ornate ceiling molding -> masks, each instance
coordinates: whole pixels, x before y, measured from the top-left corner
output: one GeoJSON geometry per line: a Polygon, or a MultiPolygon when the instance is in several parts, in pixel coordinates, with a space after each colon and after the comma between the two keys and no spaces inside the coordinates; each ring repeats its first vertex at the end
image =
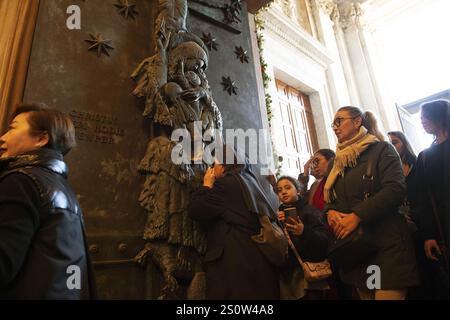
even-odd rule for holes
{"type": "Polygon", "coordinates": [[[360,3],[357,1],[352,1],[354,2],[345,3],[340,6],[339,7],[340,16],[339,23],[340,21],[340,26],[345,30],[352,26],[357,26],[361,24],[362,22],[362,18],[364,13],[360,3]]]}
{"type": "Polygon", "coordinates": [[[317,0],[317,3],[322,10],[328,15],[333,22],[336,27],[340,27],[345,30],[352,26],[361,25],[363,22],[363,17],[364,13],[361,4],[360,0],[347,1],[325,0],[317,0]]]}
{"type": "Polygon", "coordinates": [[[337,9],[337,3],[333,0],[317,0],[317,3],[320,8],[329,16],[331,17],[337,9]]]}
{"type": "Polygon", "coordinates": [[[300,28],[296,24],[285,17],[282,12],[275,8],[270,8],[263,16],[266,32],[271,33],[275,35],[291,47],[295,48],[298,51],[310,58],[324,68],[326,68],[336,60],[333,56],[324,46],[305,31],[300,28]]]}

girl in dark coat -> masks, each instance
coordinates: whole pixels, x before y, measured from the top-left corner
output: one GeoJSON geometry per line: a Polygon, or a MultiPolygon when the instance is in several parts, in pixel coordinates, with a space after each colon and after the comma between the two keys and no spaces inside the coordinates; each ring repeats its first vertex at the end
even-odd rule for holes
{"type": "Polygon", "coordinates": [[[407,288],[418,284],[418,275],[412,242],[404,217],[398,214],[398,208],[403,200],[405,193],[405,181],[399,157],[394,147],[390,144],[382,141],[383,137],[376,128],[376,121],[373,115],[368,112],[363,113],[360,109],[353,107],[343,107],[336,113],[332,126],[339,142],[333,167],[327,179],[324,191],[328,221],[337,239],[343,239],[349,236],[361,224],[366,233],[370,234],[376,249],[366,260],[352,267],[344,268],[340,267],[340,273],[342,280],[356,288],[361,299],[405,299],[407,288]],[[365,200],[363,178],[367,171],[369,159],[373,166],[372,192],[369,198],[365,200]],[[379,267],[379,281],[374,290],[369,290],[367,283],[370,275],[369,266],[379,267]]]}
{"type": "MultiPolygon", "coordinates": [[[[280,221],[284,224],[294,245],[303,261],[318,262],[325,260],[328,247],[331,235],[323,221],[321,211],[314,207],[308,204],[306,199],[300,197],[300,186],[297,180],[288,176],[282,176],[277,183],[277,191],[279,199],[282,203],[279,208],[278,216],[280,221]],[[287,212],[294,212],[293,216],[287,212]]],[[[329,288],[325,280],[312,283],[307,283],[304,277],[301,267],[291,249],[289,255],[289,262],[283,273],[284,277],[291,280],[291,285],[287,287],[291,290],[290,295],[282,298],[300,299],[306,296],[307,300],[323,299],[325,296],[325,290],[329,288]]]]}
{"type": "Polygon", "coordinates": [[[250,237],[259,233],[260,225],[257,214],[248,209],[247,201],[253,201],[244,196],[248,193],[251,198],[258,203],[261,212],[269,215],[272,220],[276,220],[276,212],[269,204],[255,176],[246,167],[237,165],[236,157],[234,164],[225,165],[218,161],[205,174],[203,186],[194,194],[188,210],[191,217],[203,223],[207,229],[207,249],[204,259],[204,266],[206,274],[206,299],[222,300],[237,299],[279,299],[280,295],[279,282],[279,275],[277,267],[271,264],[250,237]],[[246,184],[246,190],[242,190],[242,181],[252,181],[246,184]]]}
{"type": "MultiPolygon", "coordinates": [[[[424,246],[425,253],[427,257],[434,265],[437,269],[433,273],[437,290],[436,294],[437,298],[446,299],[450,299],[450,279],[445,280],[445,277],[439,277],[438,261],[441,260],[441,266],[447,267],[450,262],[448,250],[450,243],[450,142],[448,139],[448,134],[450,126],[450,102],[446,100],[439,100],[426,103],[422,106],[422,124],[426,132],[435,136],[435,140],[430,148],[425,150],[419,154],[417,162],[417,182],[418,208],[420,215],[420,227],[425,241],[424,246]],[[436,221],[433,207],[431,197],[434,198],[435,205],[443,234],[439,231],[436,221]]],[[[448,270],[447,277],[450,277],[448,270]]]]}

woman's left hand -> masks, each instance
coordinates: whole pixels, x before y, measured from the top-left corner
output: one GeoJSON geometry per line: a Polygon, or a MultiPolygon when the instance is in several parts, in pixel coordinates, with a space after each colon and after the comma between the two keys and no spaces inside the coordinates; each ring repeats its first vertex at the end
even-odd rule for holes
{"type": "Polygon", "coordinates": [[[296,218],[292,217],[290,217],[286,220],[285,225],[287,230],[297,236],[301,236],[303,233],[304,229],[304,225],[302,221],[297,217],[296,218]]]}
{"type": "Polygon", "coordinates": [[[343,239],[347,237],[349,235],[357,228],[360,223],[360,218],[354,213],[350,213],[352,214],[343,214],[342,217],[337,224],[334,229],[335,235],[338,239],[343,239]]]}

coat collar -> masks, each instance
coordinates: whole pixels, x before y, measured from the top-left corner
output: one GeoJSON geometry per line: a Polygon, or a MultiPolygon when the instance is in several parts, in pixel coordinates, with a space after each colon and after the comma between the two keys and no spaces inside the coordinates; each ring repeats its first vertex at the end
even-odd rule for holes
{"type": "Polygon", "coordinates": [[[1,159],[0,160],[0,173],[16,169],[27,167],[41,167],[49,170],[57,174],[59,174],[67,178],[68,171],[67,166],[63,160],[63,156],[58,152],[54,150],[46,148],[42,148],[23,155],[1,159]]]}

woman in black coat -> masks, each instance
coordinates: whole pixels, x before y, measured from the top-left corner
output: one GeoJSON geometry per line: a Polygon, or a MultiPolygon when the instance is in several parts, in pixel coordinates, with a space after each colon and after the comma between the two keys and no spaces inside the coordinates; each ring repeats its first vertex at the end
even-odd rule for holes
{"type": "Polygon", "coordinates": [[[417,162],[417,188],[416,192],[418,201],[417,206],[420,216],[419,224],[425,241],[424,246],[425,253],[435,269],[433,273],[437,290],[436,294],[437,298],[450,299],[450,271],[448,266],[450,262],[450,254],[448,250],[450,243],[450,143],[448,136],[450,125],[450,102],[446,100],[436,100],[422,105],[422,125],[427,133],[434,135],[435,139],[431,146],[419,154],[417,162]],[[439,266],[447,268],[446,277],[440,271],[439,266]],[[437,223],[436,218],[440,221],[440,229],[437,223]],[[433,198],[435,205],[431,204],[433,198]]]}
{"type": "Polygon", "coordinates": [[[206,274],[206,298],[215,300],[242,299],[279,299],[280,294],[279,283],[279,274],[276,266],[272,265],[250,237],[260,232],[260,224],[257,214],[248,209],[248,201],[256,202],[260,212],[269,215],[272,220],[276,219],[275,209],[271,208],[256,178],[246,167],[237,165],[236,158],[234,164],[225,165],[217,162],[205,174],[203,186],[192,197],[188,211],[192,219],[202,222],[207,229],[207,249],[204,259],[204,266],[206,274]],[[242,190],[242,180],[247,181],[246,190],[242,190]],[[240,182],[236,175],[237,175],[243,178],[240,182]]]}
{"type": "MultiPolygon", "coordinates": [[[[348,238],[361,225],[365,233],[370,236],[375,252],[369,251],[367,257],[361,256],[361,261],[354,261],[354,265],[339,267],[342,280],[357,289],[361,299],[405,299],[407,288],[418,284],[419,280],[412,241],[404,217],[398,213],[398,207],[402,203],[405,193],[405,181],[399,156],[391,144],[384,142],[376,127],[376,120],[370,112],[363,113],[359,108],[345,107],[338,110],[332,125],[339,142],[337,148],[335,160],[324,189],[328,222],[338,240],[348,238]],[[375,286],[369,288],[368,281],[374,267],[379,269],[378,280],[370,283],[375,286]],[[370,165],[372,169],[372,179],[364,178],[370,165]],[[371,197],[365,198],[369,192],[371,197]]],[[[348,252],[347,256],[356,257],[353,252],[348,252]]]]}
{"type": "Polygon", "coordinates": [[[21,105],[16,110],[8,130],[0,139],[0,298],[13,299],[93,299],[94,291],[93,281],[86,244],[82,212],[76,196],[67,182],[67,167],[62,157],[69,152],[75,143],[75,132],[71,120],[60,112],[40,105],[21,105]]]}

